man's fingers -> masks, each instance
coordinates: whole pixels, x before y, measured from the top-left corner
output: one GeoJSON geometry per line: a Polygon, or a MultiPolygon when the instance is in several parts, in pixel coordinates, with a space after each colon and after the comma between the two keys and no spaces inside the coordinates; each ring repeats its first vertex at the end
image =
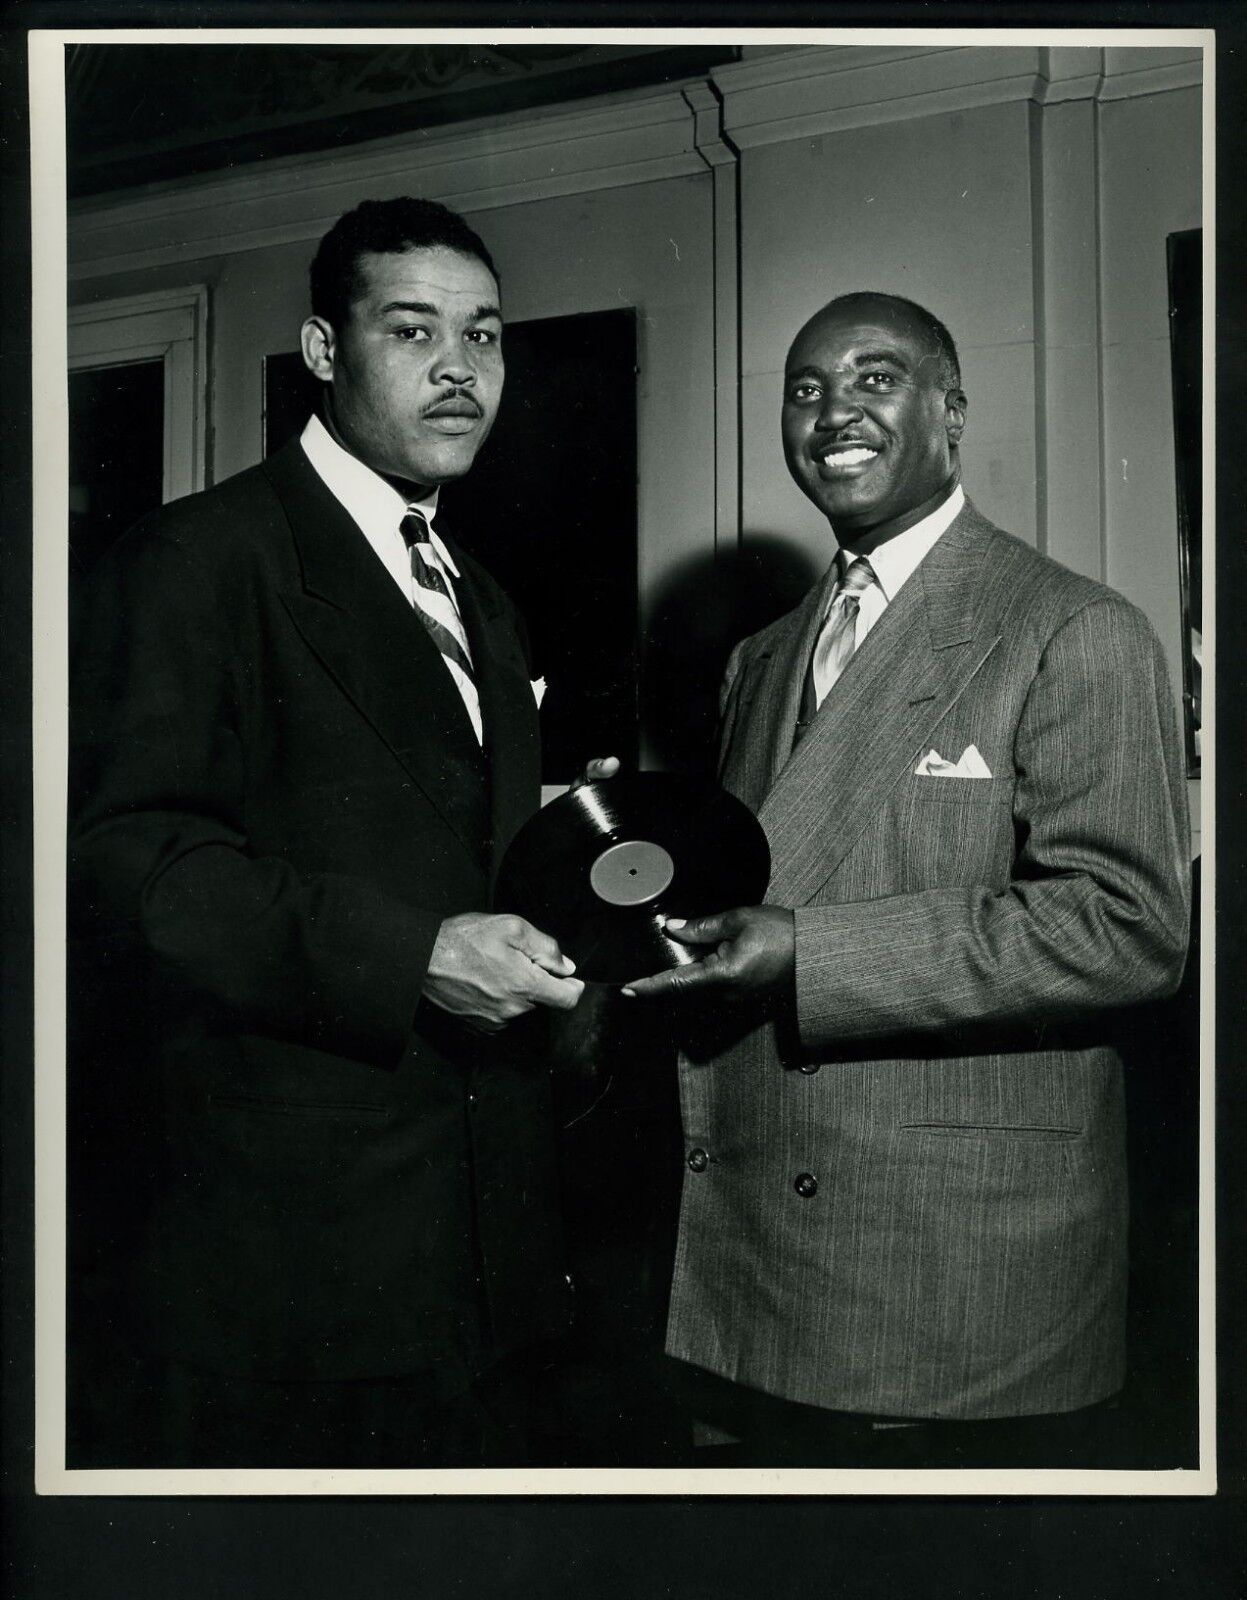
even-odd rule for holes
{"type": "Polygon", "coordinates": [[[508,942],[538,967],[557,977],[569,977],[575,970],[575,963],[561,952],[557,941],[518,916],[508,942]]]}
{"type": "Polygon", "coordinates": [[[587,761],[584,769],[569,785],[571,793],[586,785],[609,779],[618,774],[621,764],[619,758],[613,757],[593,758],[587,761]]]}
{"type": "Polygon", "coordinates": [[[677,995],[714,985],[718,978],[716,970],[702,963],[698,963],[629,982],[620,992],[627,997],[657,998],[677,995]]]}
{"type": "Polygon", "coordinates": [[[733,927],[730,922],[733,912],[719,914],[695,919],[681,919],[665,918],[663,929],[679,942],[686,944],[716,944],[732,935],[733,927]]]}
{"type": "Polygon", "coordinates": [[[527,998],[538,1004],[561,1010],[570,1010],[576,1006],[584,990],[584,983],[579,979],[554,977],[535,964],[531,967],[531,979],[526,986],[527,998]]]}

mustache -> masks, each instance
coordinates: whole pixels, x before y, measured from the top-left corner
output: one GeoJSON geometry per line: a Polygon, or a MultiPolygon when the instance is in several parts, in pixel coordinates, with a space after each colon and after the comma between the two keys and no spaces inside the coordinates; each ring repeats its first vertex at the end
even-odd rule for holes
{"type": "Polygon", "coordinates": [[[470,414],[480,417],[484,415],[482,406],[469,389],[456,387],[439,395],[437,399],[422,409],[421,417],[438,415],[448,411],[452,414],[470,414]]]}

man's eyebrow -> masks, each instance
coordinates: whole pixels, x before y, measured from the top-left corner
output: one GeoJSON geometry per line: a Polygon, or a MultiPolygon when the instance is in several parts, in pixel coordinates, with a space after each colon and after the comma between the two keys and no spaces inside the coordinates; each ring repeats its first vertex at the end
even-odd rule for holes
{"type": "MultiPolygon", "coordinates": [[[[384,304],[381,308],[381,314],[398,313],[417,314],[440,318],[444,313],[442,307],[430,302],[396,300],[384,304]]],[[[471,323],[491,319],[502,321],[502,315],[498,306],[488,303],[481,303],[471,310],[468,319],[471,323]]]]}
{"type": "Polygon", "coordinates": [[[854,364],[858,367],[871,364],[881,363],[888,363],[908,372],[909,366],[904,357],[893,350],[884,348],[859,352],[854,359],[854,364]]]}
{"type": "MultiPolygon", "coordinates": [[[[888,348],[857,352],[851,359],[853,368],[860,369],[866,366],[884,363],[894,366],[905,372],[911,371],[911,366],[901,354],[888,348]]],[[[799,367],[786,367],[784,379],[789,380],[805,376],[821,377],[825,369],[817,363],[811,362],[799,367]]]]}

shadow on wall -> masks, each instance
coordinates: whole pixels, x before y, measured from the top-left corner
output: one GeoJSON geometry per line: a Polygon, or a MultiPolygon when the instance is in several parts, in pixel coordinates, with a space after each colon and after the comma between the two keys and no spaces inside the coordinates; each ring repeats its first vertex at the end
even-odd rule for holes
{"type": "Polygon", "coordinates": [[[642,720],[654,768],[699,776],[714,775],[719,689],[730,651],[739,640],[763,628],[797,605],[822,572],[806,550],[777,533],[746,531],[736,554],[710,555],[682,563],[659,588],[650,605],[643,643],[642,720]]]}

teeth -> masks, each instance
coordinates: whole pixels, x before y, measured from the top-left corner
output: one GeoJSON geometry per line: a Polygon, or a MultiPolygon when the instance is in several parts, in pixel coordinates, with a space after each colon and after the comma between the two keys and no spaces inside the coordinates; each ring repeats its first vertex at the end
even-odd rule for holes
{"type": "Polygon", "coordinates": [[[831,450],[824,453],[822,458],[825,463],[836,465],[854,465],[863,463],[875,457],[878,452],[865,447],[852,447],[847,449],[831,450]]]}

